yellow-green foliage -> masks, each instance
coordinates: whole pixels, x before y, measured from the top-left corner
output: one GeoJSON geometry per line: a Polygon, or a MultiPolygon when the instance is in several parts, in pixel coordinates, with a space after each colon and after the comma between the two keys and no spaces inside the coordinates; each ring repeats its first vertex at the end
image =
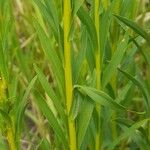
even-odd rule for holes
{"type": "Polygon", "coordinates": [[[150,12],[150,1],[142,0],[0,0],[0,150],[35,150],[48,150],[52,149],[59,150],[122,150],[127,149],[134,150],[138,149],[143,150],[150,150],[150,58],[150,24],[148,16],[150,12]],[[5,149],[1,146],[5,144],[5,149]]]}
{"type": "Polygon", "coordinates": [[[5,99],[6,95],[6,84],[5,80],[0,77],[0,102],[1,102],[5,99]]]}

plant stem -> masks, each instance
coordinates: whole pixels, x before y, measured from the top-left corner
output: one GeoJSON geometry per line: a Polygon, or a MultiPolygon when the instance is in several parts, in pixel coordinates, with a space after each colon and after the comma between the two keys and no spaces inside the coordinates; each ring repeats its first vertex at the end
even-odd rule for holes
{"type": "Polygon", "coordinates": [[[98,47],[97,45],[96,54],[96,75],[97,79],[96,83],[97,89],[100,89],[101,87],[101,63],[99,62],[101,62],[100,58],[101,60],[100,51],[100,34],[99,36],[100,29],[99,14],[99,9],[100,1],[99,0],[95,0],[95,25],[97,33],[98,47]]]}
{"type": "Polygon", "coordinates": [[[7,130],[7,139],[10,150],[16,150],[14,139],[13,130],[10,126],[7,130]]]}
{"type": "MultiPolygon", "coordinates": [[[[65,64],[65,77],[66,93],[66,99],[67,111],[67,115],[69,115],[70,110],[72,103],[72,98],[73,92],[72,94],[73,88],[72,81],[72,77],[71,60],[71,44],[68,38],[70,29],[71,13],[71,1],[69,0],[64,0],[64,48],[65,64]]],[[[68,119],[69,132],[69,136],[70,148],[72,150],[76,150],[76,136],[75,125],[74,121],[68,119]]]]}
{"type": "MultiPolygon", "coordinates": [[[[97,89],[100,89],[101,87],[101,65],[100,61],[101,63],[100,47],[100,34],[99,36],[100,29],[99,14],[99,12],[100,0],[95,0],[95,25],[97,33],[97,37],[98,43],[96,51],[96,76],[97,80],[96,81],[96,85],[97,89]]],[[[100,108],[101,110],[99,103],[98,105],[97,103],[96,108],[98,115],[98,127],[96,137],[96,150],[100,150],[101,148],[101,138],[100,123],[100,108]]]]}

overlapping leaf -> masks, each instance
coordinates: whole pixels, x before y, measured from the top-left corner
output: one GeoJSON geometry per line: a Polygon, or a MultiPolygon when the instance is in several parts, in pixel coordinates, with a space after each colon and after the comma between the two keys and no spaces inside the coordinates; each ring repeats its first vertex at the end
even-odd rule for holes
{"type": "Polygon", "coordinates": [[[79,150],[84,139],[87,129],[89,125],[90,120],[92,116],[92,114],[94,107],[94,103],[87,97],[86,97],[83,103],[83,105],[81,111],[79,115],[78,122],[78,137],[77,135],[78,143],[78,148],[79,150]]]}
{"type": "Polygon", "coordinates": [[[90,16],[89,15],[83,8],[82,6],[78,11],[77,14],[81,21],[86,27],[88,32],[93,44],[94,49],[98,48],[97,47],[98,42],[97,39],[97,35],[94,23],[90,16]]]}
{"type": "Polygon", "coordinates": [[[126,131],[124,131],[124,133],[111,144],[109,145],[108,150],[112,150],[115,149],[115,146],[120,143],[123,139],[125,139],[129,137],[133,134],[134,134],[135,131],[144,124],[148,122],[150,119],[150,118],[148,118],[143,120],[142,120],[132,125],[131,127],[126,129],[126,131]]]}
{"type": "Polygon", "coordinates": [[[130,80],[140,89],[145,99],[146,106],[147,108],[148,113],[150,109],[149,110],[150,106],[150,102],[149,97],[147,90],[144,88],[143,84],[134,77],[128,73],[118,68],[118,70],[122,73],[130,80]]]}
{"type": "Polygon", "coordinates": [[[128,45],[128,35],[126,35],[125,39],[122,40],[118,45],[117,49],[114,53],[110,62],[106,68],[103,73],[102,83],[103,87],[105,87],[109,81],[110,81],[112,76],[116,70],[119,64],[120,64],[123,57],[126,49],[128,45]]]}
{"type": "Polygon", "coordinates": [[[35,27],[37,31],[38,36],[39,38],[44,51],[52,67],[53,72],[59,88],[61,94],[63,95],[64,92],[65,94],[64,89],[64,73],[63,66],[55,50],[53,50],[49,39],[42,28],[41,27],[35,19],[35,27]]]}
{"type": "Polygon", "coordinates": [[[60,101],[56,94],[46,79],[46,78],[40,69],[41,68],[38,68],[35,64],[34,67],[37,74],[37,76],[43,88],[48,95],[52,100],[56,108],[59,113],[59,116],[60,114],[63,118],[63,119],[65,123],[65,113],[60,101]]]}
{"type": "Polygon", "coordinates": [[[18,142],[19,139],[17,138],[20,138],[21,130],[23,128],[21,128],[23,116],[24,116],[24,112],[26,108],[28,99],[27,99],[32,88],[33,88],[35,81],[36,83],[37,77],[36,75],[31,81],[28,86],[22,99],[20,103],[16,112],[16,128],[15,133],[16,131],[15,135],[18,142]]]}
{"type": "Polygon", "coordinates": [[[147,40],[148,43],[150,43],[150,37],[147,32],[136,23],[124,17],[118,15],[114,15],[114,16],[128,26],[132,29],[138,34],[143,37],[143,38],[147,40]]]}
{"type": "Polygon", "coordinates": [[[51,125],[53,129],[60,141],[63,145],[65,149],[68,149],[69,144],[68,146],[67,136],[66,133],[65,133],[60,125],[52,112],[48,106],[45,100],[41,95],[39,92],[35,91],[34,92],[36,98],[35,100],[39,108],[43,114],[47,119],[49,124],[51,125]]]}

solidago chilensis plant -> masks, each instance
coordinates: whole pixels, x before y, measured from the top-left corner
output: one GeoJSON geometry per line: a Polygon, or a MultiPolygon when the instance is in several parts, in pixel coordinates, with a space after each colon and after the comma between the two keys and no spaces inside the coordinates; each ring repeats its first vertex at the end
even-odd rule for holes
{"type": "Polygon", "coordinates": [[[0,150],[54,150],[116,150],[132,149],[149,150],[150,146],[150,52],[150,20],[149,16],[150,6],[150,2],[138,0],[35,0],[0,0],[0,101],[0,150]]]}

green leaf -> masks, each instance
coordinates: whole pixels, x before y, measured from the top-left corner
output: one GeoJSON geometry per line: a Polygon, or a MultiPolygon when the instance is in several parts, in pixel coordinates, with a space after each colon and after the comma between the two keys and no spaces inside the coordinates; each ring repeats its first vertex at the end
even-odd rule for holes
{"type": "Polygon", "coordinates": [[[5,77],[5,80],[8,80],[8,75],[7,64],[6,64],[3,50],[0,45],[0,72],[2,75],[4,79],[5,77]]]}
{"type": "Polygon", "coordinates": [[[148,65],[150,66],[150,61],[149,56],[146,51],[141,47],[143,46],[139,46],[141,45],[133,38],[131,38],[131,42],[132,40],[133,42],[136,46],[137,48],[140,52],[148,65]]]}
{"type": "Polygon", "coordinates": [[[57,26],[57,33],[59,30],[59,22],[57,9],[55,3],[55,1],[53,0],[44,0],[47,7],[47,11],[51,14],[53,21],[55,25],[56,28],[57,26]]]}
{"type": "Polygon", "coordinates": [[[68,149],[68,142],[66,136],[67,136],[66,134],[61,127],[57,120],[52,112],[49,108],[45,100],[39,92],[35,91],[34,90],[34,94],[36,98],[35,99],[36,103],[43,114],[46,118],[47,118],[48,122],[53,129],[60,141],[63,145],[66,148],[64,149],[68,149]]]}
{"type": "Polygon", "coordinates": [[[125,126],[129,127],[135,123],[134,121],[126,119],[127,118],[116,118],[113,120],[111,121],[115,121],[120,124],[125,126]]]}
{"type": "Polygon", "coordinates": [[[138,24],[124,17],[118,15],[114,15],[115,17],[128,26],[138,34],[143,37],[143,38],[147,40],[148,43],[150,43],[150,37],[147,32],[142,29],[139,25],[136,25],[138,24]]]}
{"type": "Polygon", "coordinates": [[[87,39],[87,44],[86,57],[89,67],[91,72],[93,72],[93,71],[95,68],[95,57],[94,50],[92,44],[92,42],[90,38],[87,39]]]}
{"type": "Polygon", "coordinates": [[[73,77],[74,83],[77,83],[78,80],[80,75],[83,63],[85,59],[86,53],[88,47],[87,46],[87,32],[84,27],[82,32],[81,39],[81,50],[79,50],[78,55],[77,55],[75,59],[74,57],[74,63],[72,64],[73,68],[73,77]]]}
{"type": "Polygon", "coordinates": [[[41,143],[38,149],[39,150],[52,150],[53,149],[51,144],[50,144],[46,138],[42,139],[41,143]]]}
{"type": "Polygon", "coordinates": [[[77,117],[80,110],[81,105],[83,98],[79,92],[77,91],[78,92],[74,91],[73,99],[72,108],[69,114],[69,119],[71,120],[75,120],[77,117]]]}
{"type": "MultiPolygon", "coordinates": [[[[10,35],[9,33],[11,29],[10,26],[13,24],[11,24],[12,22],[13,21],[7,18],[4,23],[4,27],[2,27],[3,34],[2,35],[1,37],[0,35],[0,73],[1,73],[3,78],[7,81],[8,81],[8,76],[9,78],[8,71],[8,64],[7,59],[8,57],[7,52],[8,46],[8,42],[10,39],[10,35]]],[[[7,10],[8,12],[7,8],[5,8],[7,13],[8,13],[7,10]]],[[[8,7],[10,6],[5,5],[8,7]]]]}
{"type": "Polygon", "coordinates": [[[65,122],[66,122],[64,109],[63,108],[59,99],[50,85],[47,80],[43,73],[40,69],[41,68],[38,68],[35,64],[34,67],[37,74],[39,80],[45,92],[46,92],[53,102],[60,116],[62,116],[62,117],[64,121],[65,122]]]}
{"type": "Polygon", "coordinates": [[[100,45],[102,53],[103,54],[105,50],[105,47],[107,39],[109,34],[110,24],[111,19],[110,16],[110,11],[109,10],[105,12],[102,14],[102,15],[100,23],[101,23],[100,26],[100,45]]]}
{"type": "Polygon", "coordinates": [[[88,96],[93,100],[98,103],[104,106],[110,107],[111,109],[120,110],[126,110],[126,108],[118,103],[115,102],[109,95],[102,91],[98,90],[95,89],[95,88],[83,86],[78,85],[74,87],[80,88],[78,89],[83,93],[84,93],[88,96]]]}
{"type": "Polygon", "coordinates": [[[89,97],[86,97],[84,101],[83,102],[80,114],[79,113],[78,124],[78,137],[77,135],[78,139],[77,137],[78,141],[78,148],[79,150],[81,146],[86,134],[86,132],[88,128],[90,122],[91,116],[92,118],[92,113],[94,108],[94,104],[93,101],[91,101],[89,97]]]}
{"type": "Polygon", "coordinates": [[[105,87],[107,84],[111,79],[111,78],[117,69],[118,65],[120,64],[123,57],[125,53],[125,51],[128,45],[128,36],[126,35],[124,39],[119,43],[117,49],[114,53],[110,62],[106,68],[103,73],[102,82],[103,87],[105,87]]]}
{"type": "Polygon", "coordinates": [[[115,101],[116,101],[120,103],[121,101],[125,100],[126,97],[129,91],[133,85],[132,81],[131,83],[130,81],[127,85],[122,88],[118,94],[118,96],[115,101]]]}
{"type": "Polygon", "coordinates": [[[55,24],[53,18],[52,14],[48,12],[48,10],[44,4],[39,0],[34,0],[34,1],[39,8],[41,13],[43,17],[48,23],[52,29],[53,32],[56,39],[57,41],[58,39],[58,32],[55,24]]]}
{"type": "Polygon", "coordinates": [[[85,0],[73,0],[73,7],[74,5],[73,10],[73,16],[75,16],[75,15],[78,11],[82,5],[84,1],[85,0]]]}
{"type": "Polygon", "coordinates": [[[27,78],[30,82],[31,78],[30,75],[31,75],[29,67],[27,63],[29,63],[23,60],[25,60],[25,56],[22,50],[20,49],[22,48],[17,48],[17,53],[16,51],[17,55],[16,53],[17,57],[17,61],[19,65],[19,67],[22,72],[27,78]]]}
{"type": "Polygon", "coordinates": [[[97,49],[98,42],[97,39],[97,35],[94,23],[90,16],[89,15],[83,8],[82,6],[77,13],[77,14],[81,21],[86,27],[90,37],[93,44],[94,49],[97,49]]]}
{"type": "Polygon", "coordinates": [[[65,82],[64,77],[64,73],[63,66],[55,50],[53,50],[49,39],[44,31],[35,19],[35,27],[37,31],[38,35],[39,38],[44,51],[47,57],[49,62],[50,62],[52,69],[53,72],[59,88],[60,92],[63,96],[64,98],[64,92],[65,94],[64,89],[65,89],[64,87],[65,85],[64,80],[65,82]]]}
{"type": "Polygon", "coordinates": [[[150,112],[150,108],[149,110],[150,107],[149,96],[147,91],[144,87],[142,83],[136,79],[136,78],[124,71],[119,68],[117,69],[122,73],[130,80],[140,89],[145,99],[146,107],[148,112],[150,112]]]}
{"type": "Polygon", "coordinates": [[[118,110],[131,112],[134,113],[141,115],[145,114],[145,112],[138,112],[131,110],[129,110],[122,105],[118,103],[114,100],[106,93],[104,92],[91,87],[82,86],[78,85],[75,85],[75,88],[78,88],[81,93],[85,94],[91,98],[91,99],[97,103],[98,103],[106,107],[110,107],[108,108],[113,109],[116,111],[118,110]]]}
{"type": "Polygon", "coordinates": [[[28,86],[22,99],[18,107],[16,114],[16,127],[15,134],[15,138],[17,138],[17,141],[20,137],[21,132],[22,126],[21,128],[22,122],[22,121],[24,114],[25,109],[27,105],[27,101],[28,99],[27,98],[31,90],[34,85],[35,81],[36,83],[37,77],[36,75],[31,81],[28,86]]]}
{"type": "Polygon", "coordinates": [[[118,138],[114,140],[114,142],[109,145],[108,150],[112,150],[115,149],[115,146],[120,143],[123,139],[125,139],[129,137],[133,134],[134,134],[136,130],[144,124],[148,122],[150,119],[150,118],[146,118],[148,119],[145,119],[141,121],[137,122],[131,126],[131,127],[126,129],[122,135],[118,138]]]}

